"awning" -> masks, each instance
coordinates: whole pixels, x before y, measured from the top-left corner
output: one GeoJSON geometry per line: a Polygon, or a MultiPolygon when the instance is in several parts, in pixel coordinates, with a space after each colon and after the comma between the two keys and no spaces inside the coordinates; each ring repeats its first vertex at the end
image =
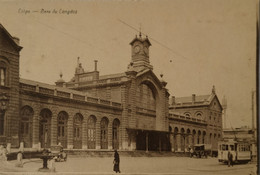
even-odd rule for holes
{"type": "Polygon", "coordinates": [[[126,128],[126,130],[131,131],[138,131],[147,132],[151,132],[164,133],[168,133],[166,134],[170,133],[169,134],[172,132],[166,131],[152,130],[145,129],[131,128],[126,128]]]}

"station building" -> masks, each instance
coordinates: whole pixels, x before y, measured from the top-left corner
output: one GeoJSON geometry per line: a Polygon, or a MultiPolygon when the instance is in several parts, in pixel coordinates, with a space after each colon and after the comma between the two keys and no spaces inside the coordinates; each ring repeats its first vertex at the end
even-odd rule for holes
{"type": "Polygon", "coordinates": [[[190,133],[198,143],[206,142],[204,136],[213,140],[218,138],[221,130],[221,125],[215,125],[213,120],[205,119],[211,115],[210,111],[217,110],[211,116],[221,118],[221,106],[214,92],[206,100],[206,106],[197,107],[198,101],[189,106],[178,105],[178,103],[169,105],[169,94],[166,87],[167,83],[163,78],[155,75],[149,60],[149,51],[151,44],[148,37],[137,36],[130,42],[131,50],[131,60],[126,71],[118,74],[104,75],[99,75],[96,60],[93,71],[85,71],[79,60],[76,64],[75,73],[70,81],[65,82],[60,74],[60,79],[52,85],[30,80],[23,79],[19,77],[20,52],[22,48],[19,44],[19,39],[11,36],[7,30],[0,24],[0,118],[0,144],[9,144],[13,147],[19,147],[20,143],[24,143],[25,148],[32,148],[36,149],[47,148],[60,142],[66,149],[103,150],[110,150],[114,149],[125,150],[170,151],[185,151],[186,146],[177,146],[187,142],[190,133]],[[180,134],[185,135],[185,142],[178,139],[180,134]],[[183,107],[190,115],[190,120],[186,112],[182,111],[183,107]],[[197,114],[197,109],[201,113],[202,119],[197,114]],[[195,122],[192,117],[193,113],[197,118],[195,122]]]}
{"type": "Polygon", "coordinates": [[[187,97],[178,97],[172,96],[170,101],[169,112],[169,125],[170,129],[173,133],[173,141],[172,151],[187,151],[189,146],[192,146],[196,144],[208,144],[215,155],[217,153],[217,149],[218,143],[222,138],[222,107],[217,97],[214,85],[211,93],[207,95],[197,95],[193,94],[187,97]]]}

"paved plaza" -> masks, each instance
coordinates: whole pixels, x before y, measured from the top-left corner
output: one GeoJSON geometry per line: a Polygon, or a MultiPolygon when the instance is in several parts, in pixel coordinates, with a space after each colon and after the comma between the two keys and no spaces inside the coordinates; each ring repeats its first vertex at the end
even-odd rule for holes
{"type": "MultiPolygon", "coordinates": [[[[229,167],[225,165],[218,162],[217,158],[211,158],[203,159],[184,157],[121,157],[120,167],[121,171],[121,174],[178,174],[183,175],[185,174],[190,175],[194,174],[203,175],[217,174],[221,175],[225,174],[246,175],[255,175],[256,169],[256,163],[252,163],[235,165],[233,167],[229,167]]],[[[56,172],[51,174],[107,174],[117,174],[112,171],[113,167],[113,157],[69,157],[67,162],[55,162],[55,166],[56,172]]],[[[16,161],[11,161],[5,162],[0,164],[0,174],[50,174],[48,173],[39,173],[38,169],[42,167],[42,159],[25,159],[23,168],[19,168],[15,166],[16,161]]]]}

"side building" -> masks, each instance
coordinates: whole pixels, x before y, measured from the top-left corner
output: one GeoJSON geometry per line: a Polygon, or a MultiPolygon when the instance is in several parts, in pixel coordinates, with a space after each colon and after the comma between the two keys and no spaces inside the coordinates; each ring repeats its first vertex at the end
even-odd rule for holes
{"type": "Polygon", "coordinates": [[[194,95],[187,97],[179,97],[179,98],[172,96],[170,101],[169,114],[169,124],[170,130],[173,134],[172,147],[172,151],[188,151],[188,147],[197,144],[207,144],[211,146],[213,153],[217,153],[217,147],[218,141],[222,139],[222,107],[219,101],[215,91],[214,85],[212,91],[210,95],[194,95]]]}

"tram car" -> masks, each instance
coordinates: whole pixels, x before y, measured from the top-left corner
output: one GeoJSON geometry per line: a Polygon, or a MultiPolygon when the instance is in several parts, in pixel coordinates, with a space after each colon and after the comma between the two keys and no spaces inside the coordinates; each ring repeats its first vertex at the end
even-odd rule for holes
{"type": "Polygon", "coordinates": [[[222,141],[218,143],[218,161],[220,162],[227,163],[228,161],[228,153],[229,151],[232,155],[234,164],[235,163],[249,163],[247,162],[251,161],[251,152],[250,145],[248,142],[236,141],[222,141]]]}

